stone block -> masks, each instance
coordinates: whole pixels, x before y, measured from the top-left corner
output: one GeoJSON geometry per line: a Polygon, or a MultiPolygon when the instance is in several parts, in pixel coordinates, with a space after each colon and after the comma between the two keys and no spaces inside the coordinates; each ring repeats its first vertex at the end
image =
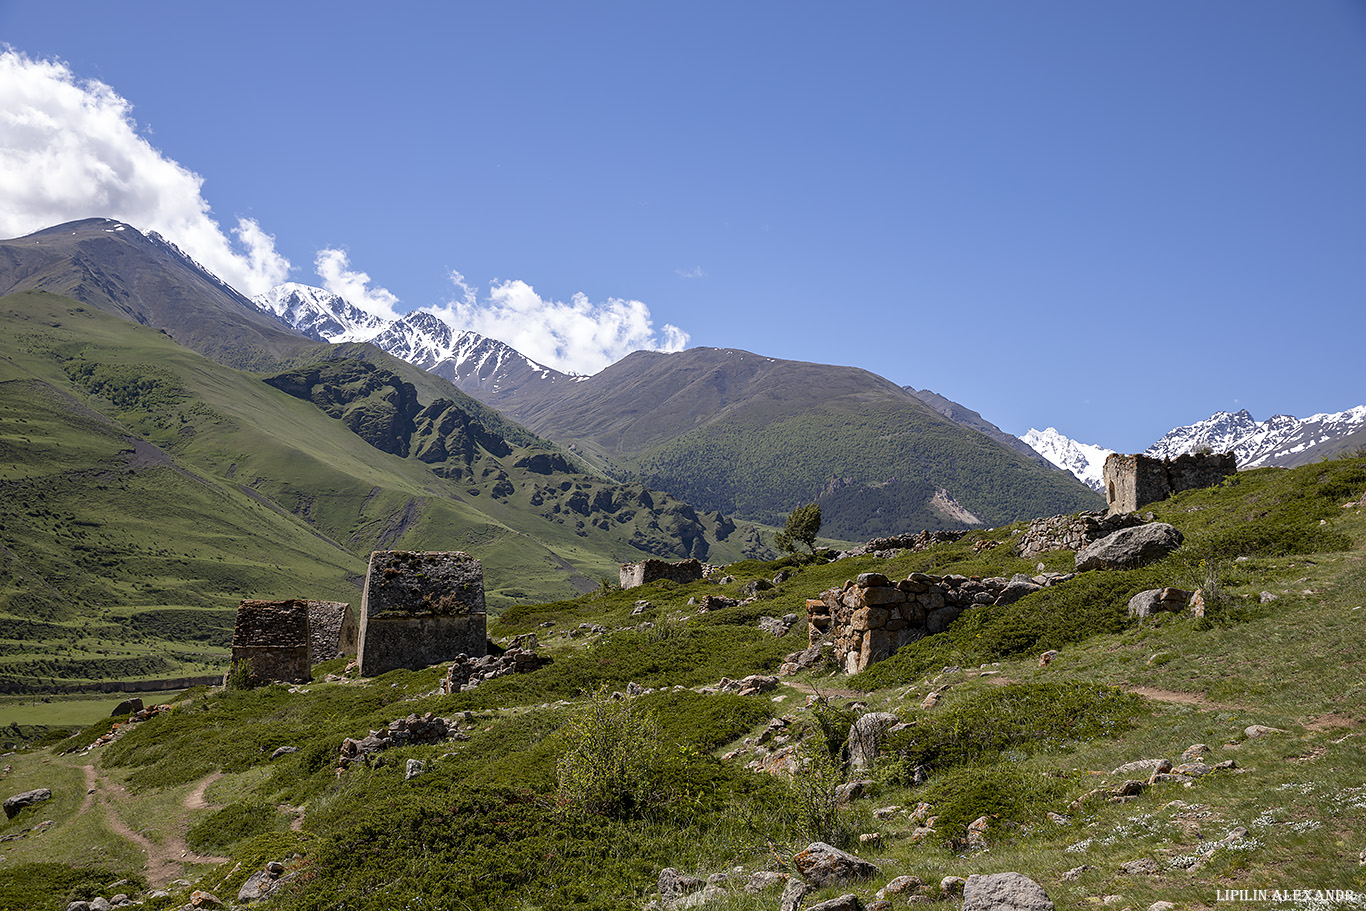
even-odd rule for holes
{"type": "Polygon", "coordinates": [[[359,646],[360,674],[371,677],[395,669],[418,669],[454,660],[457,656],[482,657],[487,653],[486,612],[481,561],[463,552],[438,552],[377,551],[372,553],[363,598],[359,646]]]}
{"type": "Polygon", "coordinates": [[[313,664],[343,656],[357,656],[359,645],[359,625],[350,603],[313,600],[308,600],[310,634],[310,659],[313,664]]]}
{"type": "Polygon", "coordinates": [[[268,600],[245,599],[239,603],[231,648],[231,661],[234,668],[246,663],[248,667],[247,681],[253,684],[276,682],[304,683],[311,679],[309,607],[307,601],[297,599],[272,601],[268,600]]]}

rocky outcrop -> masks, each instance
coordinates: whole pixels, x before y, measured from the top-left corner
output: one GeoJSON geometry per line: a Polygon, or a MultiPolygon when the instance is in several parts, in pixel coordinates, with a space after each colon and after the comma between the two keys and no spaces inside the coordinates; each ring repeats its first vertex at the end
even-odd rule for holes
{"type": "Polygon", "coordinates": [[[350,738],[343,739],[339,757],[339,772],[356,762],[371,764],[373,755],[394,747],[412,744],[436,744],[455,737],[462,738],[468,735],[458,734],[456,724],[453,720],[427,713],[422,716],[411,714],[405,718],[394,721],[379,731],[370,731],[367,736],[358,740],[350,738]]]}
{"type": "Polygon", "coordinates": [[[1027,877],[1015,872],[1005,872],[989,875],[974,874],[968,877],[964,886],[962,911],[1053,911],[1054,905],[1040,885],[1027,877]]]}
{"type": "Polygon", "coordinates": [[[636,587],[660,580],[666,580],[681,584],[688,584],[702,580],[704,573],[704,566],[697,558],[673,562],[655,559],[648,559],[638,562],[620,564],[620,588],[627,589],[636,587]]]}
{"type": "Polygon", "coordinates": [[[880,872],[876,865],[822,842],[814,842],[793,857],[793,864],[806,882],[817,888],[833,885],[838,885],[875,876],[880,872]]]}
{"type": "Polygon", "coordinates": [[[47,788],[40,788],[16,794],[4,800],[3,809],[7,818],[12,819],[24,809],[37,803],[50,799],[53,793],[47,788]]]}
{"type": "Polygon", "coordinates": [[[1160,559],[1181,545],[1184,535],[1175,527],[1165,523],[1151,523],[1118,531],[1090,545],[1078,553],[1075,558],[1075,565],[1078,572],[1096,569],[1122,569],[1135,568],[1160,559]]]}

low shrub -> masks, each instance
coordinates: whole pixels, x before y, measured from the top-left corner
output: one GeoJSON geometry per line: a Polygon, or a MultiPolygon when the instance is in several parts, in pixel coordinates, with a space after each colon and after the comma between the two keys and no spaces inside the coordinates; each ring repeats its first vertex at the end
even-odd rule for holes
{"type": "Polygon", "coordinates": [[[288,828],[288,820],[274,806],[257,803],[239,803],[230,805],[210,814],[190,828],[186,837],[187,844],[194,850],[208,854],[225,853],[237,843],[256,836],[288,828]]]}
{"type": "Polygon", "coordinates": [[[1068,790],[1066,781],[1037,774],[1024,774],[1014,763],[1006,762],[953,769],[931,778],[922,793],[922,799],[930,803],[938,818],[935,829],[947,839],[964,839],[968,825],[982,816],[994,817],[992,827],[1000,831],[1005,823],[1021,823],[1039,816],[1060,805],[1068,790]]]}

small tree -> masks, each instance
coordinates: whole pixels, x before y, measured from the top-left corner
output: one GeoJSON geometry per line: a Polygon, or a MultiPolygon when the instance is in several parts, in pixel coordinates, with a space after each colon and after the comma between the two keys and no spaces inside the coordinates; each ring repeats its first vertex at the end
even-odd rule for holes
{"type": "Polygon", "coordinates": [[[775,534],[774,544],[785,552],[795,552],[797,544],[801,544],[814,554],[814,542],[821,526],[821,511],[818,504],[814,503],[793,510],[788,516],[785,529],[775,534]]]}

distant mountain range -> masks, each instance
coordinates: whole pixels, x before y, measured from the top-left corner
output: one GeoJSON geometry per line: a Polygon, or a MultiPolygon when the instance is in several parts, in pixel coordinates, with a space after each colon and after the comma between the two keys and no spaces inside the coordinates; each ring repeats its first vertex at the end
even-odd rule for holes
{"type": "MultiPolygon", "coordinates": [[[[1366,406],[1359,406],[1342,412],[1318,414],[1302,419],[1287,415],[1276,415],[1260,423],[1245,409],[1235,413],[1217,412],[1208,419],[1171,430],[1143,453],[1156,458],[1172,458],[1202,450],[1235,453],[1239,469],[1267,467],[1292,467],[1321,460],[1346,451],[1354,451],[1366,447],[1366,406]]],[[[1101,476],[1105,458],[1114,450],[1078,442],[1050,427],[1043,431],[1032,429],[1020,439],[1057,466],[1069,471],[1096,491],[1103,491],[1101,476]]]]}
{"type": "Polygon", "coordinates": [[[697,348],[678,353],[636,352],[590,377],[572,376],[538,364],[503,343],[450,326],[433,313],[418,311],[396,320],[382,320],[321,289],[289,283],[254,299],[260,309],[313,338],[337,342],[364,340],[440,376],[538,434],[565,446],[612,477],[636,479],[700,507],[776,525],[795,507],[814,501],[822,505],[824,534],[857,541],[922,528],[958,528],[1096,506],[1093,497],[1032,450],[970,410],[929,391],[907,390],[865,370],[776,359],[738,349],[697,348]]]}

